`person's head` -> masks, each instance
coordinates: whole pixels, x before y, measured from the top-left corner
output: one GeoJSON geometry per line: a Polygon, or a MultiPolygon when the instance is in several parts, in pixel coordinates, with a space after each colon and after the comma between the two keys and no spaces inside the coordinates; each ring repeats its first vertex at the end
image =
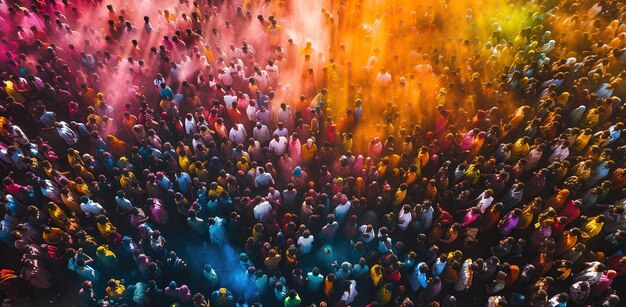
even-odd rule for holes
{"type": "Polygon", "coordinates": [[[84,281],[81,286],[81,287],[83,290],[84,291],[91,291],[92,287],[92,282],[90,281],[84,281]]]}

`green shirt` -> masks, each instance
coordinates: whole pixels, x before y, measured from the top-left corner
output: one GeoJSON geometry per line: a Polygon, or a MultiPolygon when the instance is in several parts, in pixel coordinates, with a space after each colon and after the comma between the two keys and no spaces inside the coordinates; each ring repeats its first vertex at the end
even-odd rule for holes
{"type": "Polygon", "coordinates": [[[287,307],[296,307],[300,306],[301,302],[300,296],[296,294],[296,295],[292,300],[289,296],[285,298],[284,302],[284,306],[287,307]]]}

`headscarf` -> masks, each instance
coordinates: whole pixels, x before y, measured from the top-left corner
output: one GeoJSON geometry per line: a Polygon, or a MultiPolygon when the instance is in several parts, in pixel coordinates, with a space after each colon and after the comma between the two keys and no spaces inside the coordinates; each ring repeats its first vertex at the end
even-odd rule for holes
{"type": "Polygon", "coordinates": [[[300,178],[302,175],[302,170],[300,166],[296,166],[292,172],[292,175],[297,178],[300,178]]]}

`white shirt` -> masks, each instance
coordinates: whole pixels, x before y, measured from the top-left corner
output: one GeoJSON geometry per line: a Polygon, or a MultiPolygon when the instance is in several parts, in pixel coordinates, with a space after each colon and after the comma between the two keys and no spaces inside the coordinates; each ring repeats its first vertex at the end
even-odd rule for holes
{"type": "Polygon", "coordinates": [[[375,236],[375,233],[373,229],[369,232],[367,232],[367,225],[363,225],[359,227],[359,231],[361,235],[361,238],[364,243],[369,243],[374,240],[375,236]],[[366,234],[370,236],[366,237],[363,235],[366,234]]]}
{"type": "Polygon", "coordinates": [[[346,218],[349,211],[351,207],[351,202],[349,201],[345,202],[347,203],[341,204],[341,203],[335,208],[334,213],[334,214],[338,221],[339,220],[343,221],[346,218]]]}
{"type": "Polygon", "coordinates": [[[278,190],[274,190],[273,192],[270,191],[267,196],[268,199],[280,204],[281,202],[281,194],[278,190]]]}
{"type": "Polygon", "coordinates": [[[102,206],[99,204],[90,200],[86,203],[81,203],[80,208],[81,206],[81,209],[87,216],[101,214],[104,210],[102,206]]]}
{"type": "Polygon", "coordinates": [[[72,145],[76,144],[78,141],[78,137],[76,134],[70,127],[66,122],[62,121],[60,123],[59,121],[60,127],[57,127],[57,130],[60,137],[63,138],[66,143],[67,144],[71,146],[72,145]]]}
{"type": "Polygon", "coordinates": [[[273,135],[279,135],[281,137],[288,137],[288,129],[283,127],[282,129],[278,128],[275,129],[273,133],[273,135]]]}
{"type": "Polygon", "coordinates": [[[248,118],[249,121],[255,121],[256,119],[257,108],[254,106],[249,104],[246,109],[246,114],[248,118]]]}
{"type": "Polygon", "coordinates": [[[405,212],[405,210],[400,210],[398,217],[398,228],[399,226],[402,230],[406,230],[412,219],[412,216],[410,210],[409,212],[405,212]]]}
{"type": "Polygon", "coordinates": [[[269,85],[269,78],[267,72],[263,70],[261,70],[257,73],[255,73],[253,77],[256,81],[259,87],[263,89],[263,88],[267,88],[269,85]]]}
{"type": "Polygon", "coordinates": [[[349,290],[345,291],[340,299],[345,302],[346,305],[350,305],[354,300],[357,294],[358,294],[356,288],[356,281],[352,280],[349,280],[350,284],[349,290]]]}
{"type": "Polygon", "coordinates": [[[478,202],[478,207],[480,208],[481,212],[481,213],[485,213],[486,211],[491,205],[493,201],[493,197],[485,198],[484,199],[485,195],[483,191],[479,197],[480,197],[480,200],[478,202]]]}
{"type": "Polygon", "coordinates": [[[233,79],[229,72],[228,72],[226,68],[223,70],[226,71],[222,74],[218,74],[217,80],[218,79],[224,86],[231,85],[232,85],[233,81],[233,79]]]}
{"type": "Polygon", "coordinates": [[[367,66],[368,70],[374,68],[375,65],[378,61],[378,59],[376,55],[373,55],[368,58],[366,66],[367,66]]]}
{"type": "Polygon", "coordinates": [[[299,250],[301,254],[307,254],[312,251],[314,239],[313,235],[311,235],[307,238],[301,237],[300,236],[297,242],[298,247],[299,245],[299,250]]]}
{"type": "Polygon", "coordinates": [[[235,95],[225,95],[224,98],[224,102],[227,109],[228,109],[232,108],[233,102],[237,101],[238,97],[235,95]]]}
{"type": "Polygon", "coordinates": [[[185,133],[189,134],[187,135],[192,135],[198,132],[198,130],[195,119],[192,118],[191,120],[185,118],[185,133]]]}
{"type": "Polygon", "coordinates": [[[561,145],[554,149],[554,151],[551,155],[548,160],[551,163],[558,159],[561,160],[565,160],[569,155],[569,151],[568,147],[561,145]]]}
{"type": "Polygon", "coordinates": [[[267,201],[264,201],[254,207],[253,211],[255,219],[259,221],[264,221],[268,219],[269,219],[272,208],[271,204],[267,201]]]}
{"type": "MultiPolygon", "coordinates": [[[[288,106],[284,109],[281,108],[278,113],[279,119],[279,121],[283,122],[287,122],[288,121],[291,119],[291,114],[292,114],[290,106],[288,106]]],[[[287,129],[282,129],[285,130],[287,129]]]]}
{"type": "Polygon", "coordinates": [[[254,177],[256,178],[253,178],[255,182],[255,187],[265,187],[270,185],[273,184],[273,179],[271,175],[272,174],[266,173],[260,174],[259,172],[259,174],[254,177]]]}
{"type": "Polygon", "coordinates": [[[279,75],[279,70],[278,66],[274,65],[273,66],[267,65],[265,69],[266,70],[269,77],[271,81],[278,79],[279,75]]]}
{"type": "Polygon", "coordinates": [[[242,144],[246,140],[247,134],[242,124],[235,124],[231,129],[229,133],[229,140],[230,140],[236,144],[242,144]],[[237,129],[234,128],[237,127],[237,129]]]}
{"type": "Polygon", "coordinates": [[[383,87],[387,87],[391,81],[391,75],[387,72],[384,73],[380,72],[379,72],[376,77],[375,80],[375,84],[378,86],[383,87]]]}
{"type": "Polygon", "coordinates": [[[286,151],[288,143],[288,141],[286,137],[280,136],[278,141],[275,140],[277,139],[272,139],[269,144],[269,149],[277,156],[281,156],[286,151]]]}
{"type": "Polygon", "coordinates": [[[269,141],[270,139],[270,135],[268,127],[262,124],[261,128],[257,128],[256,125],[253,131],[253,138],[259,142],[260,143],[265,143],[269,141]]]}
{"type": "MultiPolygon", "coordinates": [[[[132,203],[127,199],[123,197],[119,197],[117,196],[116,195],[115,200],[118,206],[127,211],[130,211],[133,207],[132,203]]],[[[82,207],[81,208],[82,210],[82,207]]]]}

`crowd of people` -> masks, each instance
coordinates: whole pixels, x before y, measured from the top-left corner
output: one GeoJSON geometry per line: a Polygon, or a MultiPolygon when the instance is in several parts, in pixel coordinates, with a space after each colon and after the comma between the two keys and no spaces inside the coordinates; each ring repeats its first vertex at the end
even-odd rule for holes
{"type": "Polygon", "coordinates": [[[2,176],[0,236],[0,292],[3,302],[17,306],[55,305],[118,306],[470,306],[620,306],[626,265],[626,104],[626,6],[619,0],[396,1],[158,0],[117,1],[77,0],[1,0],[0,5],[0,170],[2,176]]]}

